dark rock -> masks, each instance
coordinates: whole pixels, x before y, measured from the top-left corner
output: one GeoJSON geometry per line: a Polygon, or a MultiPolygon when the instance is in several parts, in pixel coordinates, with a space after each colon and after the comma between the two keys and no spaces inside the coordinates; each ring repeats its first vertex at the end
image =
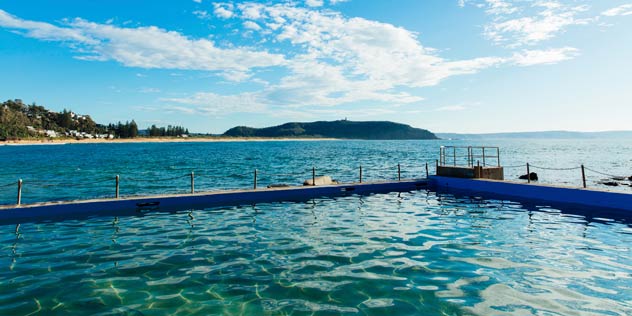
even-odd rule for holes
{"type": "Polygon", "coordinates": [[[632,181],[632,176],[628,177],[628,180],[631,181],[632,181]]]}
{"type": "Polygon", "coordinates": [[[526,180],[530,178],[531,181],[537,181],[538,179],[538,177],[537,173],[533,172],[532,171],[529,175],[525,174],[520,176],[519,179],[526,180]]]}
{"type": "Polygon", "coordinates": [[[610,181],[606,181],[604,182],[600,182],[600,184],[607,186],[618,186],[619,184],[618,182],[610,181]]]}
{"type": "Polygon", "coordinates": [[[268,188],[283,188],[290,187],[290,185],[286,184],[271,184],[266,187],[268,188]]]}
{"type": "Polygon", "coordinates": [[[616,177],[612,177],[612,180],[619,181],[623,181],[627,179],[626,177],[618,177],[614,176],[616,177]]]}

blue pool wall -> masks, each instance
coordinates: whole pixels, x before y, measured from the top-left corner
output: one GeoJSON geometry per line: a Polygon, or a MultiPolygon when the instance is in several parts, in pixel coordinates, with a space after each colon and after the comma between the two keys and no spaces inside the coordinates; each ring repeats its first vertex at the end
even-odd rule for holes
{"type": "Polygon", "coordinates": [[[110,199],[44,203],[18,206],[0,207],[0,223],[6,224],[30,221],[64,219],[75,219],[93,216],[114,216],[135,215],[155,211],[180,211],[189,209],[225,206],[245,205],[268,202],[299,201],[304,201],[315,198],[341,196],[353,194],[363,194],[411,191],[427,187],[429,181],[421,179],[417,180],[404,180],[397,182],[360,183],[354,184],[278,188],[254,190],[226,191],[220,191],[190,194],[136,197],[131,197],[119,199],[110,199]]]}
{"type": "Polygon", "coordinates": [[[121,216],[130,215],[135,216],[150,212],[179,211],[212,207],[246,205],[268,202],[305,201],[313,198],[342,196],[356,194],[364,194],[411,191],[421,189],[430,189],[439,192],[483,197],[493,199],[511,198],[520,200],[528,204],[540,201],[547,205],[554,204],[572,205],[584,210],[581,214],[589,216],[598,216],[602,214],[619,214],[632,218],[632,194],[544,185],[488,180],[455,178],[432,176],[427,179],[406,180],[398,182],[387,182],[280,188],[253,190],[222,191],[175,195],[132,197],[126,198],[44,203],[18,206],[0,206],[0,224],[49,220],[78,219],[94,216],[121,216]]]}
{"type": "Polygon", "coordinates": [[[564,187],[547,185],[521,183],[479,179],[471,179],[455,178],[436,176],[430,176],[430,185],[435,188],[463,190],[474,193],[485,193],[486,195],[503,196],[538,201],[542,201],[576,205],[584,207],[596,207],[595,211],[604,208],[616,210],[632,215],[632,194],[588,189],[564,187]]]}

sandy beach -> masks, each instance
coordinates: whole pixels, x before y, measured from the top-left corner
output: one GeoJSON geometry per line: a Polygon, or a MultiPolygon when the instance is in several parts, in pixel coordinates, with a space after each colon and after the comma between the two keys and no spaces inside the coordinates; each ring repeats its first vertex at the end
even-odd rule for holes
{"type": "Polygon", "coordinates": [[[30,139],[16,140],[0,141],[0,146],[5,145],[57,145],[70,144],[117,143],[163,143],[186,142],[254,142],[277,141],[328,141],[339,140],[334,138],[273,138],[251,137],[191,137],[187,138],[171,137],[136,137],[138,138],[116,139],[83,139],[79,140],[71,138],[39,139],[30,139]]]}

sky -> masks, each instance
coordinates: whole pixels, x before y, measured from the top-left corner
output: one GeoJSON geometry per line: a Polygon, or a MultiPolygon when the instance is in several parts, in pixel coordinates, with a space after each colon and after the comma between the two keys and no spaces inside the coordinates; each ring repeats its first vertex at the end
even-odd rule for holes
{"type": "Polygon", "coordinates": [[[176,0],[170,1],[0,0],[0,100],[19,99],[58,111],[65,109],[92,116],[100,124],[134,119],[140,127],[180,125],[201,133],[221,133],[234,126],[266,127],[292,121],[307,121],[347,119],[356,121],[389,120],[439,132],[477,133],[558,130],[588,131],[629,130],[632,107],[632,0],[535,0],[336,0],[244,1],[176,0]]]}

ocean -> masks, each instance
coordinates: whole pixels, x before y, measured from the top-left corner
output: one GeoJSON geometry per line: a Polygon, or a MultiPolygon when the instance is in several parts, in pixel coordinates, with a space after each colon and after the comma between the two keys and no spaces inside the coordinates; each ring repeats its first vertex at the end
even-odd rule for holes
{"type": "MultiPolygon", "coordinates": [[[[343,182],[359,181],[359,166],[363,167],[363,181],[397,179],[397,165],[400,165],[402,179],[425,177],[425,166],[428,162],[430,174],[434,172],[435,160],[439,159],[439,146],[500,146],[500,161],[505,168],[505,179],[514,180],[526,173],[526,162],[530,163],[532,172],[537,172],[541,183],[575,186],[582,186],[580,164],[586,165],[587,186],[595,188],[625,191],[632,191],[625,180],[617,187],[606,187],[599,183],[611,177],[593,171],[619,176],[632,177],[632,142],[625,140],[526,140],[455,141],[440,140],[422,141],[363,141],[359,140],[317,141],[224,142],[202,143],[134,143],[0,146],[0,204],[15,204],[18,178],[23,180],[22,203],[108,197],[115,195],[115,176],[120,175],[120,192],[122,196],[190,192],[190,173],[194,172],[196,191],[249,188],[253,186],[254,169],[258,170],[259,187],[274,184],[301,185],[304,180],[311,178],[313,167],[318,175],[326,175],[343,182]],[[574,169],[568,170],[546,170],[539,167],[555,169],[574,169]]],[[[487,163],[496,164],[495,160],[487,158],[487,163]]]]}

